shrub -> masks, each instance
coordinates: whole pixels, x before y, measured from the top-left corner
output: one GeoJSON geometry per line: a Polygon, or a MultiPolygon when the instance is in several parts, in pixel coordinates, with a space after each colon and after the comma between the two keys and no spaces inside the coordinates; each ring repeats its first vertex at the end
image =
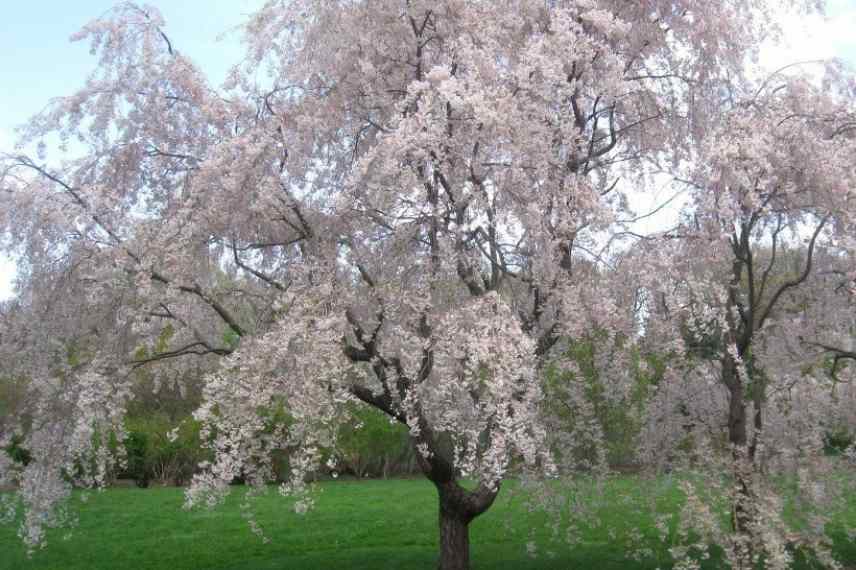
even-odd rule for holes
{"type": "Polygon", "coordinates": [[[844,429],[840,429],[826,433],[824,439],[824,450],[827,455],[840,456],[850,447],[856,442],[856,439],[852,433],[844,429]]]}
{"type": "Polygon", "coordinates": [[[406,427],[398,423],[391,423],[387,416],[375,409],[364,406],[355,406],[352,412],[353,420],[339,429],[338,448],[339,470],[357,477],[381,477],[386,478],[392,475],[405,475],[414,473],[416,466],[406,427]]]}
{"type": "Polygon", "coordinates": [[[25,467],[31,460],[31,455],[29,451],[22,446],[23,438],[17,435],[12,437],[11,442],[3,450],[13,462],[17,463],[25,467]]]}
{"type": "Polygon", "coordinates": [[[199,424],[189,416],[180,422],[175,432],[175,438],[170,438],[168,434],[176,425],[164,415],[154,414],[148,416],[129,418],[126,422],[127,436],[124,442],[127,455],[127,466],[121,476],[135,480],[139,486],[146,487],[152,480],[164,485],[169,484],[181,485],[188,481],[196,470],[199,463],[208,457],[208,452],[199,445],[199,424]]]}

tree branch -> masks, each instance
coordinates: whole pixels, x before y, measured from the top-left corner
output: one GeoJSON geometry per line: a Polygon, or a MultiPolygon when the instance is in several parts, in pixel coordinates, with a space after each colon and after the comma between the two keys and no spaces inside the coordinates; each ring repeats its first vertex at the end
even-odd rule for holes
{"type": "Polygon", "coordinates": [[[807,255],[806,264],[802,273],[796,279],[788,281],[781,285],[775,293],[761,315],[758,324],[758,330],[762,328],[782,294],[788,290],[798,286],[804,282],[808,277],[811,271],[816,240],[826,223],[830,219],[830,214],[826,214],[821,220],[814,232],[810,240],[807,255]]]}

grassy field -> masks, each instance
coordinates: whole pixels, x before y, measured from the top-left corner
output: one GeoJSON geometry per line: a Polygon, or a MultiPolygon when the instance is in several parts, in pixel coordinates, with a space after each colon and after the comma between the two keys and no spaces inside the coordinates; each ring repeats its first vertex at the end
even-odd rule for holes
{"type": "MultiPolygon", "coordinates": [[[[301,517],[288,508],[287,501],[273,492],[255,501],[257,517],[271,540],[266,544],[250,532],[240,513],[240,493],[234,493],[226,505],[212,511],[182,511],[182,489],[171,488],[143,489],[119,488],[93,494],[79,509],[79,524],[68,539],[64,530],[51,533],[49,547],[27,559],[13,528],[0,525],[0,570],[105,570],[132,568],[138,570],[180,570],[383,569],[430,569],[436,567],[437,505],[433,487],[423,479],[381,481],[337,481],[322,484],[316,508],[301,517]]],[[[659,554],[643,562],[629,560],[604,529],[584,531],[582,543],[572,548],[550,543],[544,514],[528,512],[518,494],[503,491],[493,509],[472,524],[471,534],[474,569],[556,569],[560,568],[651,569],[670,565],[661,547],[650,541],[659,554]],[[525,544],[534,539],[540,553],[535,559],[527,554],[525,544]]],[[[608,504],[602,515],[609,526],[640,526],[653,535],[650,519],[619,504],[608,504]]],[[[611,483],[614,496],[638,488],[639,482],[629,477],[611,483]]],[[[672,490],[664,493],[658,507],[674,511],[680,498],[672,490]]],[[[856,550],[852,543],[842,546],[838,555],[856,562],[856,550]]],[[[849,511],[856,521],[856,500],[849,511]]]]}

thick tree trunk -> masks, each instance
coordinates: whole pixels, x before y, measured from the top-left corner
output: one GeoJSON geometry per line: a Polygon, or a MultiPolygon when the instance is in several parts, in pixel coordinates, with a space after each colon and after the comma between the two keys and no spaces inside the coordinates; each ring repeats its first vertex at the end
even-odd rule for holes
{"type": "Polygon", "coordinates": [[[439,516],[440,538],[440,555],[438,569],[443,570],[469,570],[469,521],[458,513],[445,506],[441,497],[439,516]]]}
{"type": "Polygon", "coordinates": [[[469,525],[471,521],[484,512],[491,506],[499,491],[498,487],[491,489],[483,486],[471,491],[461,487],[455,480],[443,482],[434,482],[438,491],[439,509],[440,550],[438,566],[439,570],[469,570],[469,525]]]}
{"type": "Polygon", "coordinates": [[[476,489],[470,490],[463,487],[458,483],[453,463],[439,445],[431,427],[423,417],[419,417],[419,433],[412,439],[416,460],[421,470],[437,489],[439,504],[440,553],[438,565],[439,570],[469,570],[469,523],[490,508],[499,492],[499,481],[492,485],[480,483],[476,489]],[[424,453],[423,446],[428,448],[429,453],[424,453]]]}

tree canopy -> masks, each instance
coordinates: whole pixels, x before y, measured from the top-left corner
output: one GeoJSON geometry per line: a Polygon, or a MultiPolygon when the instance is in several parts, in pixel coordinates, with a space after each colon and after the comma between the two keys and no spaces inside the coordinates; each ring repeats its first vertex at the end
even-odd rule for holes
{"type": "MultiPolygon", "coordinates": [[[[599,363],[601,391],[626,395],[636,380],[639,352],[663,355],[664,379],[656,387],[650,418],[667,418],[679,432],[641,431],[640,450],[653,450],[652,442],[674,435],[671,449],[688,413],[699,423],[725,421],[728,451],[716,469],[734,469],[741,490],[733,496],[735,525],[728,561],[749,568],[761,556],[786,559],[781,536],[763,532],[765,497],[746,473],[754,473],[764,416],[771,436],[799,451],[803,442],[787,418],[777,421],[771,404],[790,385],[814,403],[805,407],[814,414],[828,401],[816,385],[828,376],[806,364],[828,354],[838,362],[853,358],[854,86],[846,70],[828,63],[821,84],[798,73],[762,75],[750,63],[772,31],[777,1],[723,0],[269,1],[244,24],[247,54],[222,87],[210,85],[200,69],[182,53],[180,38],[167,37],[156,9],[124,2],[73,38],[90,43],[99,67],[80,88],[32,119],[23,131],[23,144],[38,144],[37,155],[7,155],[0,162],[0,228],[20,255],[19,299],[4,309],[0,346],[5,375],[28,379],[28,396],[15,414],[3,420],[0,444],[22,437],[33,458],[24,467],[0,455],[2,474],[18,483],[24,506],[23,541],[35,547],[73,485],[100,486],[121,456],[124,411],[133,397],[134,370],[147,367],[164,382],[176,382],[191,368],[205,377],[197,418],[211,453],[187,492],[188,504],[217,504],[237,477],[260,489],[273,476],[272,453],[287,449],[292,473],[282,492],[302,496],[297,508],[309,508],[312,494],[306,494],[307,475],[321,467],[354,403],[370,405],[407,427],[422,471],[437,487],[440,502],[441,569],[468,567],[467,524],[491,505],[510,470],[552,477],[567,470],[545,399],[543,377],[555,368],[580,373],[568,352],[568,339],[600,339],[624,355],[599,363]],[[627,196],[665,177],[690,196],[677,227],[638,235],[627,196]],[[60,163],[42,150],[58,143],[72,151],[60,163]],[[661,399],[673,391],[686,393],[682,412],[661,399]],[[709,350],[700,366],[694,340],[707,338],[709,350]],[[783,249],[800,250],[794,272],[783,249]]],[[[822,421],[803,420],[817,434],[822,421]]]]}

